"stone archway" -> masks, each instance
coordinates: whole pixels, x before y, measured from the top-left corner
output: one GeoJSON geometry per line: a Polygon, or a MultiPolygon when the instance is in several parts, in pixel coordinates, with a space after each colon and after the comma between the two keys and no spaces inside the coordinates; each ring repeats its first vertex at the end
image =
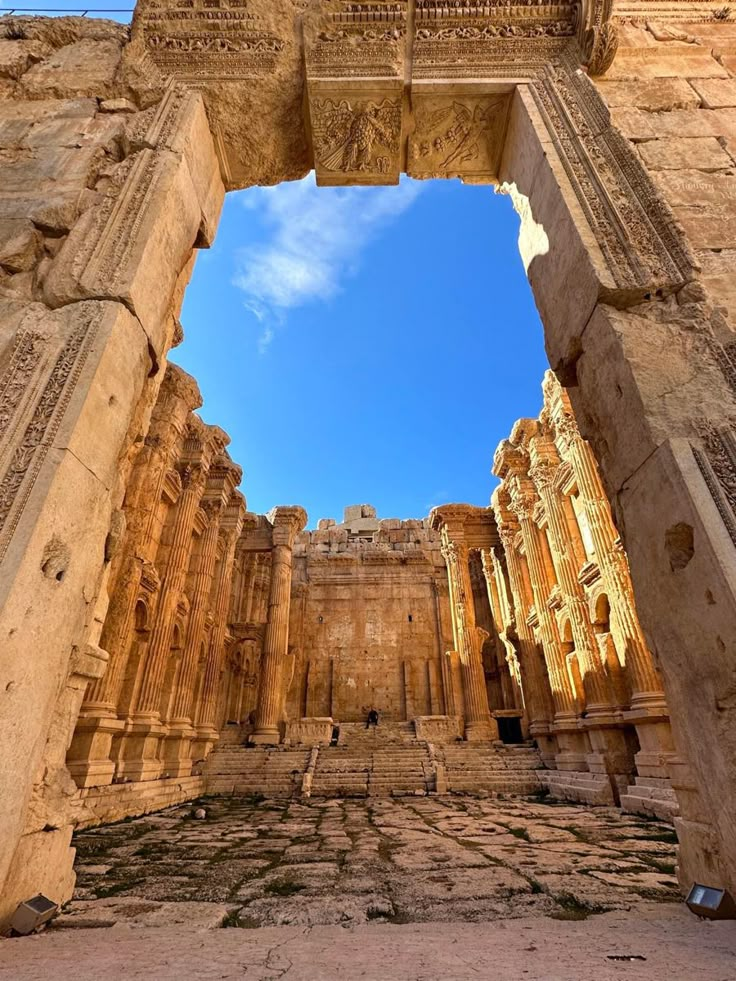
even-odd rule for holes
{"type": "MultiPolygon", "coordinates": [[[[432,0],[361,3],[253,0],[248,4],[222,1],[174,7],[140,3],[129,42],[126,30],[100,22],[7,20],[2,29],[15,46],[2,93],[8,96],[12,153],[2,181],[3,360],[0,464],[0,618],[5,660],[0,778],[4,787],[0,919],[32,885],[68,892],[70,831],[80,804],[62,763],[85,688],[104,674],[109,653],[99,642],[107,605],[106,583],[122,531],[118,511],[132,462],[144,438],[168,353],[179,337],[178,311],[196,250],[212,242],[225,189],[297,178],[314,166],[321,183],[395,183],[400,173],[502,183],[523,215],[521,248],[544,325],[550,364],[569,390],[582,433],[593,446],[630,559],[641,619],[664,676],[676,739],[684,755],[679,776],[681,861],[686,875],[736,887],[733,676],[726,656],[736,634],[733,420],[736,414],[732,333],[718,303],[727,297],[722,269],[701,270],[689,240],[699,241],[694,218],[683,204],[677,221],[632,142],[613,124],[595,77],[611,66],[617,32],[607,5],[503,6],[463,0],[452,8],[432,0]]],[[[673,31],[634,53],[655,70],[673,31]]],[[[633,86],[615,97],[635,114],[646,97],[633,86]]],[[[618,18],[645,16],[646,0],[633,1],[618,18]]],[[[629,136],[652,121],[620,116],[629,136]]]]}

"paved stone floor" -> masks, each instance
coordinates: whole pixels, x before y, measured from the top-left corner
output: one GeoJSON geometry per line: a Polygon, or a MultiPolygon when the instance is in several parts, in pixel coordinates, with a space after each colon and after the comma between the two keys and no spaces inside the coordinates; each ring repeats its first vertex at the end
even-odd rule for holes
{"type": "Polygon", "coordinates": [[[18,981],[115,978],[196,979],[413,979],[509,978],[572,981],[679,978],[736,981],[736,925],[699,922],[682,907],[674,875],[674,835],[668,826],[621,815],[612,809],[513,800],[421,797],[413,798],[299,802],[219,799],[204,802],[206,820],[194,820],[191,805],[77,835],[78,889],[72,904],[45,934],[0,943],[0,979],[18,981]]]}

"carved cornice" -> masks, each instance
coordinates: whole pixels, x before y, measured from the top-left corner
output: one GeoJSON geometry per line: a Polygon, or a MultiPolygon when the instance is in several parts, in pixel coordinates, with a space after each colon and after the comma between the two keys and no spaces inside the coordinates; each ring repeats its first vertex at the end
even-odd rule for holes
{"type": "Polygon", "coordinates": [[[498,446],[494,454],[492,469],[493,474],[503,479],[513,475],[521,475],[526,474],[529,464],[529,458],[527,452],[510,440],[503,440],[498,446]]]}
{"type": "Polygon", "coordinates": [[[466,522],[477,515],[479,510],[476,506],[460,503],[450,503],[433,508],[429,516],[430,528],[435,531],[441,531],[444,527],[453,533],[461,533],[466,522]]]}
{"type": "Polygon", "coordinates": [[[161,386],[160,402],[162,398],[175,398],[183,402],[188,410],[192,411],[201,407],[203,402],[199,387],[194,378],[174,363],[168,362],[161,386]]]}

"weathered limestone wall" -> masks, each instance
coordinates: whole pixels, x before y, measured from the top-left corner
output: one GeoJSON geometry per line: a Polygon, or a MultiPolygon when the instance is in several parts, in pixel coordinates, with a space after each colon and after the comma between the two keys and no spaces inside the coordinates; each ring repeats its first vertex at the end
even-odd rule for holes
{"type": "Polygon", "coordinates": [[[446,571],[438,537],[421,520],[378,520],[372,507],[347,508],[343,523],[321,520],[317,531],[303,533],[295,542],[290,635],[293,666],[287,700],[288,718],[327,716],[345,722],[364,720],[372,705],[388,720],[411,720],[417,715],[445,714],[442,666],[446,651],[452,649],[446,571]]]}
{"type": "Polygon", "coordinates": [[[631,564],[637,603],[649,644],[662,673],[680,757],[669,765],[680,803],[680,877],[685,887],[698,876],[736,885],[736,819],[734,811],[736,738],[732,658],[736,633],[736,540],[734,424],[736,417],[734,250],[736,202],[734,168],[736,29],[726,16],[704,10],[698,17],[680,7],[654,21],[623,6],[618,13],[636,16],[620,26],[620,46],[613,66],[595,86],[610,108],[612,123],[626,136],[677,220],[700,268],[695,281],[672,300],[635,307],[627,317],[609,312],[610,340],[603,341],[603,317],[592,317],[577,370],[581,391],[570,390],[583,434],[591,440],[609,489],[631,564]],[[612,460],[622,454],[641,463],[628,477],[612,460]],[[626,375],[610,369],[612,353],[617,348],[629,362],[626,375]],[[634,415],[648,417],[647,431],[629,428],[634,415]]]}
{"type": "Polygon", "coordinates": [[[63,762],[86,686],[104,672],[108,654],[98,645],[107,603],[106,583],[122,530],[119,510],[131,465],[145,433],[169,348],[178,334],[177,313],[191,268],[192,248],[209,243],[223,198],[223,187],[200,95],[167,88],[154,70],[144,74],[129,69],[123,50],[128,30],[114,23],[70,18],[47,20],[3,18],[0,24],[0,410],[0,635],[2,647],[2,684],[0,688],[0,923],[30,891],[66,899],[71,885],[70,833],[79,798],[63,762]]]}

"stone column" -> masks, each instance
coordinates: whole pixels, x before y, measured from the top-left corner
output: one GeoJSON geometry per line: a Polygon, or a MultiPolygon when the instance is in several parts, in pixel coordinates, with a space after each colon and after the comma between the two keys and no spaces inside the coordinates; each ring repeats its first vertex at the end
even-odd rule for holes
{"type": "Polygon", "coordinates": [[[84,787],[110,784],[116,767],[111,752],[114,738],[122,732],[125,722],[118,715],[118,700],[133,639],[135,607],[143,588],[157,588],[158,576],[153,565],[160,540],[160,529],[165,511],[170,504],[165,495],[167,481],[171,492],[179,494],[178,475],[171,469],[191,411],[202,404],[195,380],[173,364],[169,364],[152,417],[149,433],[135,460],[124,502],[125,531],[121,549],[121,559],[111,578],[110,601],[99,645],[109,653],[108,669],[87,691],[67,758],[67,766],[79,786],[84,787]]]}
{"type": "Polygon", "coordinates": [[[543,456],[543,442],[534,438],[531,442],[531,464],[529,474],[544,505],[555,567],[566,610],[570,618],[570,623],[575,650],[582,672],[586,698],[586,717],[610,716],[613,709],[608,682],[595,646],[594,633],[583,589],[578,580],[576,562],[561,498],[553,485],[557,463],[543,456]]]}
{"type": "Polygon", "coordinates": [[[443,555],[447,565],[454,640],[462,671],[465,713],[465,734],[468,741],[494,740],[498,738],[498,729],[489,709],[482,658],[480,633],[476,624],[469,564],[469,549],[463,538],[463,523],[467,514],[474,509],[461,505],[448,505],[433,510],[430,516],[432,527],[441,533],[443,555]]]}
{"type": "Polygon", "coordinates": [[[124,738],[117,775],[130,779],[145,779],[161,773],[161,764],[157,757],[158,743],[165,730],[160,722],[159,705],[177,606],[182,596],[190,560],[193,525],[204,487],[206,473],[199,464],[185,466],[182,475],[182,493],[176,505],[169,551],[162,580],[151,636],[146,654],[141,685],[136,697],[124,738]]]}
{"type": "MultiPolygon", "coordinates": [[[[505,582],[499,579],[498,559],[491,548],[482,548],[481,553],[481,560],[490,604],[500,643],[505,648],[501,635],[510,618],[510,610],[505,590],[505,582]]],[[[508,650],[504,659],[505,671],[499,663],[501,670],[501,684],[504,709],[518,709],[522,712],[522,700],[516,672],[509,662],[508,650]]],[[[503,653],[499,651],[499,661],[503,653]]]]}
{"type": "Polygon", "coordinates": [[[254,733],[250,736],[250,742],[256,744],[277,745],[280,741],[280,724],[279,711],[282,704],[281,680],[283,664],[288,652],[288,634],[291,590],[292,548],[295,536],[304,528],[307,518],[306,512],[300,507],[277,507],[268,516],[273,528],[273,542],[270,591],[268,605],[268,614],[261,661],[258,696],[254,733]]]}
{"type": "Polygon", "coordinates": [[[561,450],[571,465],[588,521],[598,563],[610,605],[612,620],[625,647],[625,669],[632,693],[631,705],[623,717],[636,726],[641,748],[635,759],[640,777],[663,776],[663,769],[674,754],[668,711],[662,682],[643,634],[636,610],[627,557],[615,527],[595,459],[587,442],[581,437],[566,395],[555,378],[550,375],[545,381],[545,395],[551,405],[555,430],[561,450]]]}
{"type": "Polygon", "coordinates": [[[664,706],[663,685],[643,635],[636,611],[627,559],[611,517],[610,509],[590,447],[582,438],[571,415],[559,415],[556,421],[556,429],[566,449],[585,509],[594,544],[596,556],[606,588],[613,616],[618,621],[621,633],[626,640],[626,670],[632,690],[632,709],[654,703],[658,710],[664,706]]]}
{"type": "Polygon", "coordinates": [[[203,639],[216,560],[222,504],[221,500],[204,501],[203,508],[208,517],[208,523],[202,536],[196,561],[197,566],[192,579],[189,615],[179,680],[174,696],[171,716],[163,748],[165,771],[170,777],[189,775],[192,768],[191,747],[196,731],[192,725],[194,691],[200,648],[203,639]]]}
{"type": "MultiPolygon", "coordinates": [[[[554,768],[557,743],[552,731],[554,708],[551,689],[528,617],[532,599],[531,591],[527,589],[528,574],[525,561],[517,550],[517,539],[521,532],[516,519],[499,523],[499,534],[506,557],[514,609],[513,619],[506,629],[507,641],[515,647],[521,674],[522,685],[529,722],[529,733],[537,742],[547,765],[554,768]]],[[[494,511],[500,494],[498,490],[494,495],[494,511]]]]}
{"type": "Polygon", "coordinates": [[[561,644],[557,623],[548,604],[555,580],[542,547],[540,537],[543,533],[537,526],[533,516],[538,499],[530,482],[517,483],[517,493],[511,504],[511,509],[518,517],[528,563],[534,604],[551,685],[551,692],[555,710],[553,724],[553,730],[558,739],[559,751],[556,755],[557,768],[563,770],[583,770],[587,768],[585,759],[588,748],[587,739],[579,729],[577,717],[579,710],[561,644]]]}
{"type": "Polygon", "coordinates": [[[577,575],[577,566],[562,496],[554,484],[559,462],[554,446],[543,435],[531,438],[529,446],[532,465],[529,471],[544,504],[555,562],[565,607],[570,619],[571,630],[587,700],[585,722],[594,752],[587,758],[591,771],[611,774],[614,799],[618,801],[618,794],[624,787],[634,768],[633,756],[622,727],[622,715],[612,703],[612,692],[600,654],[597,650],[586,598],[577,575]]]}
{"type": "Polygon", "coordinates": [[[197,716],[197,736],[193,751],[196,759],[205,759],[218,737],[216,721],[228,626],[228,616],[230,601],[230,587],[237,540],[242,528],[245,509],[243,497],[237,493],[232,498],[223,518],[220,538],[221,542],[221,556],[216,578],[216,589],[213,611],[214,621],[210,636],[197,716]]]}

